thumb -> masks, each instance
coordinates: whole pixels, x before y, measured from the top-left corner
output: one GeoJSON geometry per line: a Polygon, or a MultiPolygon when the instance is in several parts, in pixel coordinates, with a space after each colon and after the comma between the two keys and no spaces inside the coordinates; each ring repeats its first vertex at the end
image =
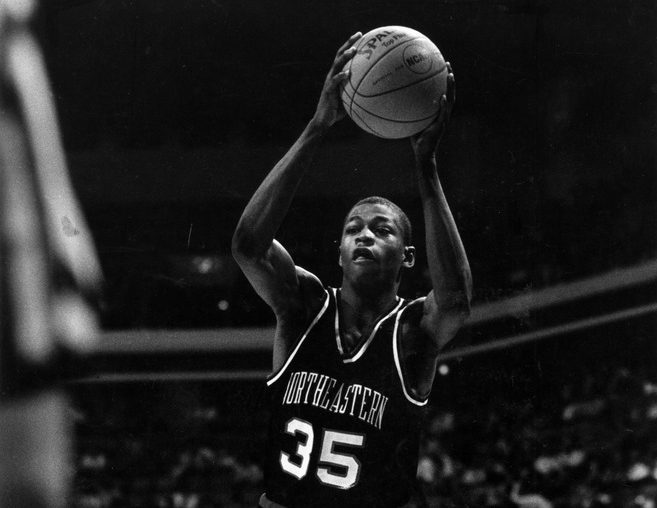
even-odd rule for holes
{"type": "Polygon", "coordinates": [[[348,68],[334,75],[329,81],[328,89],[333,90],[337,89],[340,84],[348,78],[350,73],[348,68]]]}

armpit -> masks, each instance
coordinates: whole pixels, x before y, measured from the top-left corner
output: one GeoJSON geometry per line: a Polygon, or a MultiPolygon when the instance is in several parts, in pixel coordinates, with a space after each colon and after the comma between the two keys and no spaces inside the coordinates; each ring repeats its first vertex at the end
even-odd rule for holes
{"type": "Polygon", "coordinates": [[[404,311],[398,332],[398,355],[406,390],[412,394],[415,398],[424,399],[429,395],[434,380],[436,365],[436,360],[439,350],[436,341],[428,335],[423,325],[425,314],[424,297],[411,303],[404,311]]]}

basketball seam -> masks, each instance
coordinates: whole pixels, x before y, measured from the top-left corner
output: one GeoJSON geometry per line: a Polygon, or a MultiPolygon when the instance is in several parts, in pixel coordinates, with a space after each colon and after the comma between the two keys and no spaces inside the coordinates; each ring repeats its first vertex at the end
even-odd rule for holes
{"type": "Polygon", "coordinates": [[[375,94],[369,95],[362,94],[355,90],[355,95],[365,98],[370,98],[377,97],[409,87],[417,84],[432,78],[443,72],[446,68],[446,64],[440,69],[436,71],[436,72],[417,81],[412,82],[399,87],[375,94]]]}
{"type": "Polygon", "coordinates": [[[353,86],[351,82],[351,70],[353,63],[353,58],[352,58],[349,63],[349,77],[348,84],[354,88],[354,92],[351,96],[350,98],[349,111],[349,116],[351,116],[353,110],[353,106],[354,98],[356,94],[357,90],[353,86]]]}
{"type": "MultiPolygon", "coordinates": [[[[383,134],[376,131],[365,121],[365,119],[355,112],[351,113],[356,116],[361,122],[364,127],[365,127],[373,134],[380,137],[384,137],[383,134]]],[[[365,110],[368,114],[372,114],[369,111],[365,110]]],[[[372,115],[375,116],[377,115],[372,115]]]]}
{"type": "Polygon", "coordinates": [[[353,89],[353,85],[350,85],[352,84],[348,82],[343,85],[343,94],[347,96],[348,99],[350,99],[349,104],[347,107],[347,100],[346,102],[343,97],[342,100],[344,108],[345,106],[345,111],[348,107],[349,111],[348,112],[349,116],[351,116],[353,111],[353,103],[355,95],[355,88],[350,96],[348,89],[347,91],[347,87],[348,85],[352,87],[353,89]]]}
{"type": "Polygon", "coordinates": [[[360,109],[372,116],[380,119],[394,123],[405,124],[410,124],[427,120],[431,118],[435,117],[438,111],[428,116],[411,120],[400,120],[396,118],[390,118],[376,114],[370,111],[364,107],[359,104],[357,104],[360,109]]]}
{"type": "MultiPolygon", "coordinates": [[[[383,137],[382,133],[376,131],[367,123],[363,117],[356,112],[354,112],[351,106],[353,103],[353,99],[354,95],[350,96],[345,84],[345,87],[343,91],[346,96],[351,99],[349,115],[355,123],[365,130],[379,137],[383,137]],[[354,116],[357,117],[360,122],[360,125],[354,118],[354,116]]],[[[358,107],[369,114],[372,114],[363,108],[359,105],[358,107]]],[[[347,106],[344,98],[342,98],[343,105],[347,106]]]]}
{"type": "MultiPolygon", "coordinates": [[[[358,89],[360,85],[365,78],[369,73],[377,62],[379,61],[390,52],[400,47],[400,44],[387,50],[378,57],[375,61],[371,63],[369,67],[358,82],[356,87],[351,82],[351,75],[349,81],[353,88],[354,86],[355,93],[358,93],[358,89]]],[[[426,39],[426,36],[419,36],[414,38],[404,41],[404,45],[411,42],[424,38],[426,39]]],[[[353,57],[351,61],[353,63],[353,57]]],[[[351,66],[350,69],[351,72],[351,66]]]]}

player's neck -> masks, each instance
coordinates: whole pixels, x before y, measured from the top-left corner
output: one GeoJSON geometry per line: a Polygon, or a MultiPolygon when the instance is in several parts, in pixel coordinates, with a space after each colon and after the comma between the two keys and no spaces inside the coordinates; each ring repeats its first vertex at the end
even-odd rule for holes
{"type": "Polygon", "coordinates": [[[355,291],[348,285],[340,289],[338,305],[340,309],[340,332],[344,347],[348,353],[356,347],[370,334],[377,322],[397,304],[397,298],[396,291],[382,292],[372,296],[355,291]]]}
{"type": "MultiPolygon", "coordinates": [[[[345,313],[345,318],[349,321],[351,321],[350,317],[356,316],[360,319],[364,319],[368,321],[376,318],[384,313],[389,311],[397,302],[397,289],[396,285],[388,290],[381,290],[374,292],[367,292],[359,291],[348,284],[342,286],[340,293],[340,298],[342,307],[345,313]]],[[[354,321],[350,324],[357,324],[354,321]]]]}

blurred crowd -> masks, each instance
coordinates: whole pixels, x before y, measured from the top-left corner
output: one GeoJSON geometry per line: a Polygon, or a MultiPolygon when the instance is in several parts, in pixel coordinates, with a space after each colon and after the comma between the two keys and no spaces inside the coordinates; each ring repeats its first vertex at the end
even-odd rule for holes
{"type": "MultiPolygon", "coordinates": [[[[84,431],[79,435],[76,457],[76,471],[72,505],[79,508],[140,507],[147,508],[202,508],[217,507],[236,508],[245,506],[254,507],[261,493],[262,471],[261,466],[241,453],[239,443],[246,436],[240,436],[228,447],[209,440],[205,432],[196,427],[196,433],[192,432],[185,440],[168,439],[166,434],[144,436],[129,432],[121,433],[118,428],[109,429],[97,428],[92,432],[84,431]]],[[[214,410],[205,410],[206,427],[210,429],[214,410]]],[[[230,439],[229,434],[224,434],[224,438],[230,439]]],[[[85,424],[79,421],[78,428],[85,424]]],[[[78,418],[85,418],[79,413],[78,418]]]]}
{"type": "Polygon", "coordinates": [[[657,386],[646,377],[618,368],[607,376],[586,375],[579,386],[565,383],[555,402],[546,405],[555,409],[550,412],[541,411],[533,402],[511,403],[501,394],[473,411],[434,411],[427,428],[418,472],[432,506],[555,508],[633,507],[654,508],[657,495],[657,386]]]}
{"type": "MultiPolygon", "coordinates": [[[[616,366],[610,369],[589,369],[576,379],[554,384],[561,388],[537,394],[531,386],[526,387],[527,398],[500,388],[487,395],[466,394],[449,402],[434,402],[428,411],[417,474],[430,507],[615,508],[655,508],[657,496],[657,384],[649,371],[616,366]]],[[[77,508],[140,507],[166,508],[255,507],[262,488],[263,474],[259,451],[264,445],[265,414],[252,414],[253,424],[246,425],[242,415],[231,420],[231,411],[209,402],[208,397],[195,397],[196,403],[178,404],[176,397],[170,398],[168,408],[152,411],[137,391],[128,403],[115,393],[90,406],[79,399],[72,409],[76,419],[76,467],[72,505],[77,508]]],[[[166,403],[168,396],[149,403],[166,403]]]]}

